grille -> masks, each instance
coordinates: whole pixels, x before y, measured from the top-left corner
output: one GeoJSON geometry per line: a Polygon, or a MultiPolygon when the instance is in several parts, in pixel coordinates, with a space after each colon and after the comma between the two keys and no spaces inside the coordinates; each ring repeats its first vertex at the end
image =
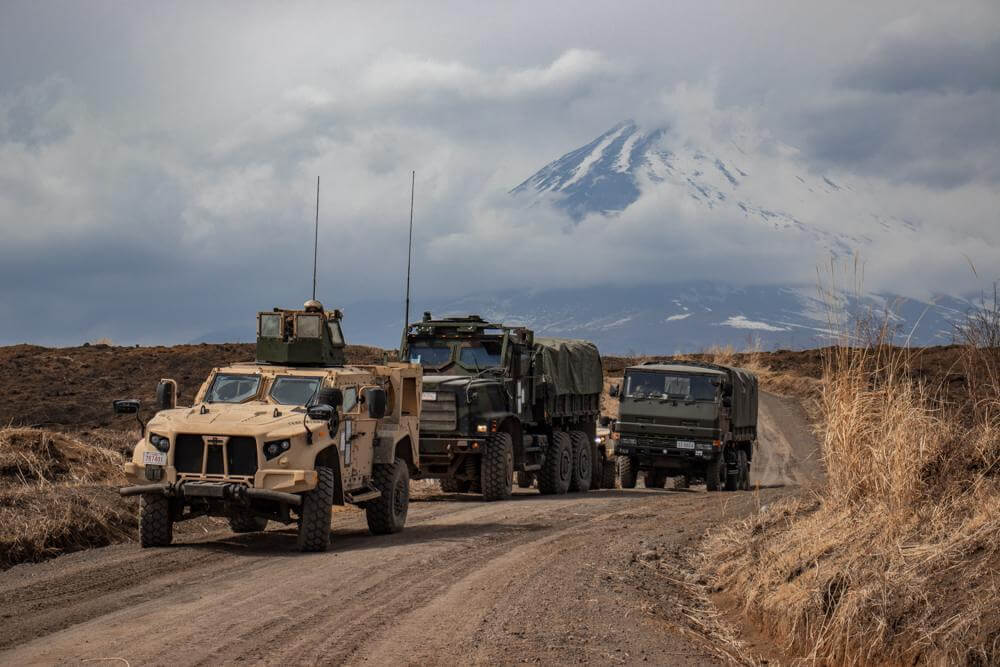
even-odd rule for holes
{"type": "Polygon", "coordinates": [[[179,473],[192,473],[199,474],[202,472],[203,454],[204,443],[200,435],[181,434],[176,437],[175,444],[174,463],[175,467],[179,473]]]}
{"type": "Polygon", "coordinates": [[[457,427],[457,419],[456,396],[454,392],[437,392],[437,399],[432,401],[428,400],[422,400],[421,429],[427,431],[454,431],[457,427]]]}
{"type": "Polygon", "coordinates": [[[253,438],[245,437],[231,437],[227,444],[227,456],[230,475],[240,475],[253,476],[257,471],[258,466],[257,451],[257,443],[253,438]]]}
{"type": "Polygon", "coordinates": [[[257,445],[254,438],[234,436],[229,439],[225,446],[209,446],[205,457],[203,435],[179,434],[175,441],[174,464],[179,473],[202,474],[203,458],[205,466],[204,473],[211,475],[225,475],[224,463],[228,464],[228,474],[232,476],[253,476],[258,470],[257,445]]]}

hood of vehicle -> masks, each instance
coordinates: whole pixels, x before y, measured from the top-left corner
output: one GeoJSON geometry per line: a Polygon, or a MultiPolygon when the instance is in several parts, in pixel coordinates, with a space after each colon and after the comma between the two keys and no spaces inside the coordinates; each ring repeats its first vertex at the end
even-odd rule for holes
{"type": "Polygon", "coordinates": [[[276,406],[267,404],[235,404],[205,404],[206,411],[202,413],[202,406],[164,411],[156,415],[149,424],[149,428],[164,426],[180,431],[195,429],[199,430],[212,427],[216,430],[227,427],[243,429],[258,427],[274,428],[285,425],[301,424],[304,416],[302,412],[292,412],[292,406],[276,406]],[[280,415],[275,416],[275,407],[280,415]]]}

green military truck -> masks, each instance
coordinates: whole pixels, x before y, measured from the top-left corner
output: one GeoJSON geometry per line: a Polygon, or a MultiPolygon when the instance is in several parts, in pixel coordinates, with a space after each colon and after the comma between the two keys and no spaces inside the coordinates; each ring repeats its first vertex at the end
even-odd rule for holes
{"type": "Polygon", "coordinates": [[[649,362],[624,369],[623,386],[613,385],[609,393],[620,400],[618,420],[611,425],[619,481],[622,488],[635,488],[639,471],[644,471],[646,487],[664,487],[668,476],[677,478],[676,486],[685,487],[702,479],[709,491],[750,489],[750,467],[757,435],[758,383],[756,376],[748,371],[714,364],[691,361],[649,362]]]}
{"type": "Polygon", "coordinates": [[[420,425],[421,476],[439,479],[444,491],[481,493],[486,501],[510,498],[515,471],[521,487],[537,482],[542,494],[558,494],[600,487],[603,469],[594,463],[605,460],[595,436],[603,382],[602,364],[597,348],[589,342],[536,337],[530,329],[488,322],[477,315],[436,320],[426,312],[422,321],[408,325],[400,358],[423,366],[422,415],[420,425]]]}

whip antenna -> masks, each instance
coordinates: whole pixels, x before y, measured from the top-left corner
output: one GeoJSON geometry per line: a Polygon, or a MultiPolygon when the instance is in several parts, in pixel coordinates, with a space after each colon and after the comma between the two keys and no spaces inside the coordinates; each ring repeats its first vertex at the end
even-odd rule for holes
{"type": "Polygon", "coordinates": [[[403,336],[402,347],[405,347],[406,337],[409,321],[410,299],[411,266],[412,254],[413,211],[414,207],[415,179],[415,170],[411,172],[411,202],[409,224],[409,234],[408,255],[405,306],[403,328],[403,336]]]}
{"type": "Polygon", "coordinates": [[[320,177],[317,175],[316,204],[315,226],[314,239],[314,256],[313,279],[312,300],[316,299],[317,266],[318,246],[318,225],[320,177]]]}

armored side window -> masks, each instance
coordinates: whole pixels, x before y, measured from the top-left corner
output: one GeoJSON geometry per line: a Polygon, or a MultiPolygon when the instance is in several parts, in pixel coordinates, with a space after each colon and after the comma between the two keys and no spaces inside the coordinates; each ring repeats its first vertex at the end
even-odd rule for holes
{"type": "Polygon", "coordinates": [[[339,322],[335,320],[332,320],[327,323],[332,342],[335,346],[341,346],[344,344],[344,340],[341,328],[339,322]]]}
{"type": "Polygon", "coordinates": [[[344,413],[351,412],[356,407],[357,403],[358,391],[356,387],[345,387],[343,390],[343,407],[342,409],[344,413]]]}
{"type": "Polygon", "coordinates": [[[281,314],[275,313],[266,313],[259,316],[259,329],[258,333],[260,337],[269,338],[282,338],[282,318],[281,314]]]}
{"type": "Polygon", "coordinates": [[[320,338],[322,329],[322,321],[320,316],[316,315],[296,315],[296,337],[301,338],[320,338]]]}

